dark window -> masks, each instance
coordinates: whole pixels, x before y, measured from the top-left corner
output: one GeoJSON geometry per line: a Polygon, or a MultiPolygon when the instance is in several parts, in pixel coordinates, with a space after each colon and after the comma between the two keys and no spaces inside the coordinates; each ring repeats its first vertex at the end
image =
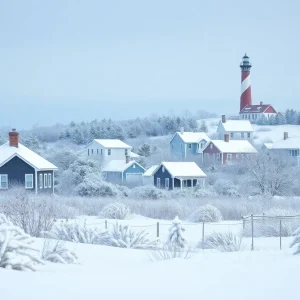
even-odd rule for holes
{"type": "Polygon", "coordinates": [[[108,155],[111,155],[111,149],[108,149],[108,155]]]}

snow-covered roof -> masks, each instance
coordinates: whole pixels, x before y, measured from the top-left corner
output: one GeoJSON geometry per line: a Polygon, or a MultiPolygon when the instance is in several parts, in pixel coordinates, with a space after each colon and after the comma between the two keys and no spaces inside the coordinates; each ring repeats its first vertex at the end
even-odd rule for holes
{"type": "Polygon", "coordinates": [[[148,169],[147,169],[143,175],[143,176],[147,176],[145,177],[149,176],[149,177],[153,176],[154,171],[157,169],[158,165],[154,165],[152,166],[148,169]]]}
{"type": "Polygon", "coordinates": [[[98,143],[105,148],[116,148],[127,149],[131,149],[132,147],[122,141],[118,139],[94,139],[94,141],[98,143]]]}
{"type": "Polygon", "coordinates": [[[171,176],[179,178],[188,177],[197,178],[206,177],[206,175],[195,162],[162,162],[157,168],[157,169],[161,167],[159,166],[164,166],[166,170],[170,173],[171,176]]]}
{"type": "Polygon", "coordinates": [[[179,136],[184,142],[185,143],[198,143],[204,139],[204,140],[209,141],[210,139],[205,132],[186,132],[180,133],[182,132],[176,132],[179,136]]]}
{"type": "Polygon", "coordinates": [[[264,143],[265,148],[268,149],[272,149],[273,143],[264,143]]]}
{"type": "Polygon", "coordinates": [[[137,158],[142,157],[140,155],[135,153],[131,151],[130,153],[130,157],[135,158],[137,158]]]}
{"type": "MultiPolygon", "coordinates": [[[[257,153],[257,150],[253,147],[249,141],[245,140],[231,140],[228,142],[223,141],[225,140],[212,140],[211,142],[223,153],[257,153]]],[[[206,146],[209,147],[209,144],[206,146]]]]}
{"type": "Polygon", "coordinates": [[[39,155],[20,143],[19,142],[18,147],[14,147],[10,146],[9,142],[6,143],[0,146],[0,166],[2,166],[14,157],[16,156],[18,157],[30,165],[34,168],[38,170],[55,170],[58,168],[57,167],[39,155]]]}
{"type": "Polygon", "coordinates": [[[270,107],[273,112],[276,113],[275,109],[269,104],[261,104],[259,105],[248,105],[243,108],[240,112],[240,114],[249,113],[263,113],[270,107]]]}
{"type": "Polygon", "coordinates": [[[268,149],[272,149],[274,150],[287,149],[300,149],[300,137],[288,137],[288,138],[284,140],[284,139],[277,141],[273,143],[271,148],[268,149]]]}
{"type": "Polygon", "coordinates": [[[142,166],[135,161],[133,160],[127,163],[126,162],[125,160],[112,160],[106,164],[103,168],[102,171],[105,172],[122,172],[124,171],[134,164],[138,165],[139,166],[144,169],[142,166]]]}
{"type": "Polygon", "coordinates": [[[222,121],[220,121],[219,126],[223,126],[224,130],[228,132],[253,132],[253,128],[249,120],[226,120],[225,124],[224,122],[223,124],[222,121]]]}

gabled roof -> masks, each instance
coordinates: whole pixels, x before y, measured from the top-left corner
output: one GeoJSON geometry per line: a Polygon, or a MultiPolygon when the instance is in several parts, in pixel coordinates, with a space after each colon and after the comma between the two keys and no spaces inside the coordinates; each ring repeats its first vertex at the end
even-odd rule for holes
{"type": "Polygon", "coordinates": [[[222,126],[226,132],[253,132],[253,128],[249,120],[226,120],[226,122],[222,123],[222,121],[220,121],[219,126],[222,126]]]}
{"type": "Polygon", "coordinates": [[[131,151],[130,153],[130,157],[135,158],[137,158],[142,157],[140,155],[131,151]]]}
{"type": "Polygon", "coordinates": [[[16,156],[18,157],[30,165],[34,168],[38,170],[55,170],[58,168],[57,167],[39,155],[20,143],[19,142],[18,147],[13,147],[9,145],[9,142],[6,143],[0,146],[0,167],[2,166],[16,156]]]}
{"type": "Polygon", "coordinates": [[[143,176],[147,176],[145,177],[149,176],[149,177],[153,176],[155,170],[157,169],[158,165],[154,165],[152,166],[148,169],[147,169],[143,175],[143,176]]]}
{"type": "Polygon", "coordinates": [[[203,140],[209,141],[210,139],[205,132],[186,132],[180,133],[182,132],[176,132],[171,141],[172,141],[175,136],[177,135],[181,138],[184,143],[198,143],[203,140]]]}
{"type": "Polygon", "coordinates": [[[106,164],[103,168],[102,171],[105,172],[123,172],[134,164],[138,165],[140,167],[145,170],[142,166],[135,161],[133,160],[127,163],[126,162],[125,160],[112,160],[106,164]]]}
{"type": "Polygon", "coordinates": [[[272,108],[276,114],[276,110],[269,104],[262,104],[260,105],[248,105],[243,108],[240,112],[240,114],[247,113],[264,113],[268,108],[272,108]]]}
{"type": "Polygon", "coordinates": [[[94,139],[94,141],[98,143],[105,148],[114,148],[127,149],[131,149],[132,147],[122,141],[118,139],[94,139]]]}
{"type": "Polygon", "coordinates": [[[268,149],[274,150],[287,149],[300,149],[300,137],[288,137],[285,141],[284,139],[277,141],[270,145],[268,149]]]}
{"type": "Polygon", "coordinates": [[[182,178],[185,177],[192,177],[197,178],[206,177],[206,175],[195,162],[163,162],[155,169],[154,174],[162,165],[169,172],[172,177],[182,178]]]}
{"type": "MultiPolygon", "coordinates": [[[[231,140],[228,142],[223,141],[225,140],[212,140],[211,143],[213,143],[217,149],[219,149],[220,152],[225,153],[257,153],[257,150],[253,147],[249,141],[245,140],[231,140]]],[[[208,146],[209,148],[210,142],[205,149],[203,150],[207,149],[208,146]]]]}

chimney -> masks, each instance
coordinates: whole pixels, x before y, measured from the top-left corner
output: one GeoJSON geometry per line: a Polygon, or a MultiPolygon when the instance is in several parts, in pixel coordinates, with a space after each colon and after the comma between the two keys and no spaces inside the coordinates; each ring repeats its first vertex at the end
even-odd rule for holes
{"type": "Polygon", "coordinates": [[[284,140],[288,139],[288,132],[284,132],[284,140]]]}
{"type": "Polygon", "coordinates": [[[130,156],[128,155],[125,156],[126,164],[130,162],[130,156]]]}
{"type": "Polygon", "coordinates": [[[224,140],[225,142],[229,142],[229,134],[225,134],[224,136],[224,140]]]}
{"type": "Polygon", "coordinates": [[[260,101],[260,105],[263,105],[263,103],[264,102],[260,101]]]}
{"type": "Polygon", "coordinates": [[[12,147],[18,147],[19,141],[19,133],[15,130],[17,129],[12,129],[9,133],[9,145],[12,147]]]}
{"type": "Polygon", "coordinates": [[[184,127],[181,127],[180,129],[180,133],[183,134],[184,134],[184,127]]]}
{"type": "Polygon", "coordinates": [[[224,115],[222,115],[222,123],[226,123],[226,116],[224,115]]]}

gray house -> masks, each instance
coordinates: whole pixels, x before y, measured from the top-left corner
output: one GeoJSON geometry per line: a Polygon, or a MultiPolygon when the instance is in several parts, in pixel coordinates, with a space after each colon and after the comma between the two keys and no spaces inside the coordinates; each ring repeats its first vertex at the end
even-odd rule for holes
{"type": "Polygon", "coordinates": [[[54,193],[54,171],[57,170],[57,167],[39,155],[29,149],[20,143],[19,142],[19,134],[14,128],[9,134],[9,141],[6,143],[0,146],[0,191],[7,190],[15,186],[22,186],[27,190],[37,193],[54,193]]]}

